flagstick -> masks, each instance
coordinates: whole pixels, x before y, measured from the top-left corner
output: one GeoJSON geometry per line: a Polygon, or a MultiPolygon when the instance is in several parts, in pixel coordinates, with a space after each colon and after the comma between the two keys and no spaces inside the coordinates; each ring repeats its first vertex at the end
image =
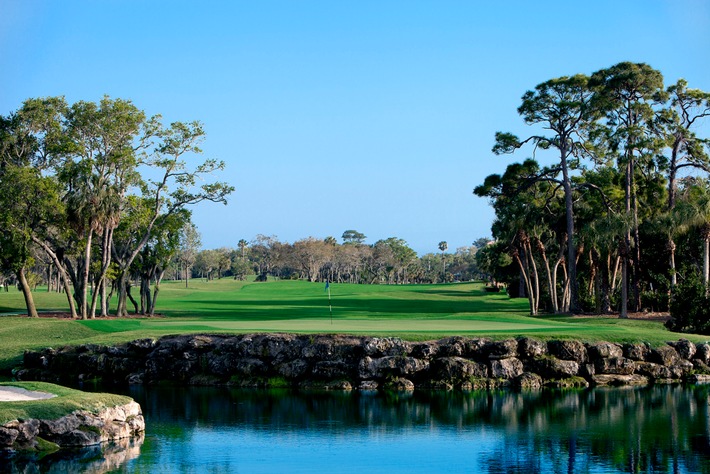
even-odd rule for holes
{"type": "Polygon", "coordinates": [[[330,291],[330,287],[328,284],[328,289],[329,305],[330,315],[331,325],[333,324],[332,313],[331,295],[330,291]]]}

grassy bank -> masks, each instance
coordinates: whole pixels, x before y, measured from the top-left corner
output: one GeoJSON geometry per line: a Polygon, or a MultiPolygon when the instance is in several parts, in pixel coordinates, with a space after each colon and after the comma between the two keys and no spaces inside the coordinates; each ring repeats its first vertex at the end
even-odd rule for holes
{"type": "Polygon", "coordinates": [[[128,397],[104,393],[89,393],[43,382],[13,382],[9,383],[0,383],[0,386],[9,386],[23,388],[27,390],[51,393],[58,396],[46,400],[26,401],[0,402],[0,426],[10,421],[20,419],[57,419],[72,413],[77,410],[82,410],[97,413],[104,408],[127,404],[132,400],[128,397]]]}
{"type": "MultiPolygon", "coordinates": [[[[0,369],[6,370],[18,362],[24,350],[84,343],[115,343],[146,337],[157,337],[168,334],[203,332],[226,333],[271,332],[315,333],[340,333],[397,336],[411,340],[436,339],[450,335],[483,336],[499,338],[527,335],[542,338],[573,338],[585,341],[602,340],[617,342],[648,342],[655,345],[682,337],[698,342],[708,340],[705,336],[681,335],[669,332],[657,321],[593,317],[527,316],[527,300],[511,299],[502,293],[486,293],[480,283],[399,286],[338,284],[331,286],[332,321],[324,284],[299,281],[241,282],[228,279],[209,282],[191,281],[187,290],[182,282],[164,282],[157,307],[164,317],[77,321],[48,319],[30,320],[26,317],[4,316],[0,318],[0,369]]],[[[0,312],[22,312],[22,298],[20,292],[0,293],[0,312]]],[[[45,310],[64,310],[62,296],[39,291],[36,295],[38,307],[45,310]]]]}

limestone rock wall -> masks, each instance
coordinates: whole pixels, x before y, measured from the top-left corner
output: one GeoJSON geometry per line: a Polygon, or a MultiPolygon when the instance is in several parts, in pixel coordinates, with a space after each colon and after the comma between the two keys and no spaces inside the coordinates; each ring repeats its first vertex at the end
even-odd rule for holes
{"type": "Polygon", "coordinates": [[[140,405],[134,401],[125,405],[108,408],[96,414],[85,411],[77,411],[61,418],[54,420],[40,420],[36,419],[20,420],[15,420],[0,426],[0,449],[27,450],[35,450],[38,446],[39,438],[57,445],[61,448],[70,447],[83,447],[95,445],[108,441],[116,441],[122,439],[142,437],[145,430],[145,424],[140,405]]]}
{"type": "Polygon", "coordinates": [[[527,337],[495,341],[484,338],[449,337],[437,341],[409,342],[396,338],[361,337],[336,335],[251,334],[247,335],[184,335],[134,341],[116,346],[85,345],[25,353],[23,366],[16,371],[16,377],[22,380],[40,380],[73,384],[85,380],[97,379],[105,383],[130,384],[148,384],[166,381],[180,384],[255,387],[269,386],[335,389],[381,389],[410,390],[415,388],[438,389],[486,389],[504,387],[523,388],[618,385],[639,385],[682,382],[703,383],[710,379],[710,345],[681,340],[656,348],[643,344],[585,343],[563,340],[542,341],[527,337]]]}

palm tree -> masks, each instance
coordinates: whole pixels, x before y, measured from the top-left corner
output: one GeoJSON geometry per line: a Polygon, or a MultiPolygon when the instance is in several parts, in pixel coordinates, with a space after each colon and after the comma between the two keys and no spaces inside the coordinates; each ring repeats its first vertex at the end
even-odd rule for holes
{"type": "Polygon", "coordinates": [[[446,271],[445,268],[446,264],[445,259],[445,252],[448,248],[448,245],[446,241],[443,241],[439,242],[438,247],[441,250],[442,254],[442,280],[445,281],[445,275],[446,271]]]}
{"type": "Polygon", "coordinates": [[[240,250],[242,261],[245,257],[245,252],[247,245],[248,247],[248,242],[244,239],[240,239],[237,245],[240,250]]]}

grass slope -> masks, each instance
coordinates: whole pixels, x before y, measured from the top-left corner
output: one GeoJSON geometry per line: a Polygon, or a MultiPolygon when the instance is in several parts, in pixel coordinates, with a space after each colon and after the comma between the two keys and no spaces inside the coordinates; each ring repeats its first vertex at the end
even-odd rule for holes
{"type": "Polygon", "coordinates": [[[0,385],[18,387],[28,390],[52,393],[58,396],[45,400],[0,402],[0,425],[19,419],[57,419],[70,414],[77,410],[82,410],[97,413],[105,408],[127,404],[132,400],[128,397],[104,393],[89,393],[43,382],[10,382],[8,383],[0,383],[0,385]]]}
{"type": "MultiPolygon", "coordinates": [[[[84,343],[116,343],[140,338],[193,332],[236,333],[258,332],[339,333],[398,336],[411,340],[435,339],[449,335],[486,336],[499,338],[527,335],[543,338],[574,338],[587,341],[606,340],[617,342],[643,341],[656,345],[681,337],[669,332],[659,322],[610,318],[587,318],[552,316],[528,317],[526,299],[510,299],[505,294],[484,292],[482,284],[474,283],[439,285],[407,285],[403,286],[331,284],[333,318],[331,323],[327,296],[323,284],[300,281],[240,282],[228,279],[209,282],[192,280],[188,289],[183,282],[164,282],[157,305],[164,318],[140,318],[79,321],[46,319],[34,320],[16,316],[0,316],[0,370],[7,370],[18,363],[24,350],[84,343]]],[[[20,292],[0,293],[0,310],[22,312],[23,304],[20,292]]],[[[36,295],[38,308],[55,310],[63,308],[57,298],[62,296],[39,291],[36,295]]],[[[683,335],[696,342],[705,341],[705,336],[683,335]]]]}

